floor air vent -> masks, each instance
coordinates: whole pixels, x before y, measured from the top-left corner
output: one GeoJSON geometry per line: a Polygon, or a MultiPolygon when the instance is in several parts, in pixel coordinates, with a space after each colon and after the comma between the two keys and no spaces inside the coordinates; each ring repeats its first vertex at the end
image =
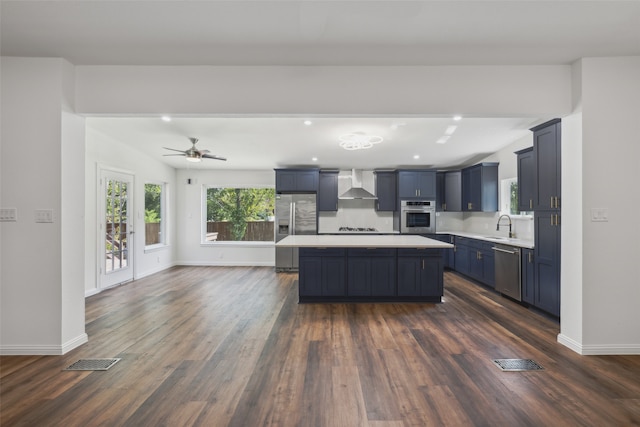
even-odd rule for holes
{"type": "Polygon", "coordinates": [[[114,366],[117,362],[121,360],[120,358],[102,358],[98,359],[81,359],[63,370],[70,371],[105,371],[114,366]]]}
{"type": "Polygon", "coordinates": [[[544,370],[544,368],[536,362],[530,359],[494,359],[493,362],[503,371],[527,371],[544,370]]]}

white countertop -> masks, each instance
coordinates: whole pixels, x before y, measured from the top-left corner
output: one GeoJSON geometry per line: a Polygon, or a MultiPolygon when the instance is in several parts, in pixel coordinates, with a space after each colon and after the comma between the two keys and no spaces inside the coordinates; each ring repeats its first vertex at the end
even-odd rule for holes
{"type": "Polygon", "coordinates": [[[522,239],[491,235],[485,235],[477,233],[466,232],[456,231],[439,231],[435,234],[447,234],[456,236],[469,238],[486,241],[494,243],[509,245],[531,249],[535,248],[534,247],[534,242],[530,240],[526,240],[522,239]]]}
{"type": "Polygon", "coordinates": [[[346,247],[385,248],[454,248],[451,244],[420,236],[412,235],[293,235],[286,237],[282,240],[276,243],[276,246],[285,247],[346,247]]]}

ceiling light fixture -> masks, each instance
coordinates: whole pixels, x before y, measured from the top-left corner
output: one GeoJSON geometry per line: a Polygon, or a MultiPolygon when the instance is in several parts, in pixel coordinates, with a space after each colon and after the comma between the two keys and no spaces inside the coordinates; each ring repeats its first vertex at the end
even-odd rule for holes
{"type": "Polygon", "coordinates": [[[194,163],[201,162],[201,156],[196,152],[192,152],[190,151],[185,154],[185,156],[186,160],[194,163]]]}
{"type": "Polygon", "coordinates": [[[456,125],[450,125],[452,126],[448,126],[445,132],[445,135],[450,136],[454,133],[457,127],[456,125]]]}
{"type": "Polygon", "coordinates": [[[167,122],[171,122],[171,117],[166,115],[161,117],[162,121],[167,122]]]}
{"type": "Polygon", "coordinates": [[[308,126],[312,125],[312,121],[308,120],[306,120],[302,123],[304,123],[304,125],[308,126]]]}
{"type": "Polygon", "coordinates": [[[441,144],[443,144],[447,142],[450,137],[445,135],[446,136],[443,136],[439,139],[436,142],[436,143],[441,144]]]}
{"type": "Polygon", "coordinates": [[[456,121],[460,121],[462,118],[462,116],[458,115],[457,115],[453,117],[453,120],[456,121]]]}
{"type": "Polygon", "coordinates": [[[340,141],[340,146],[347,150],[370,149],[374,145],[382,142],[383,138],[379,136],[375,135],[367,135],[361,132],[353,132],[355,133],[346,134],[339,137],[340,141]]]}
{"type": "Polygon", "coordinates": [[[420,156],[418,155],[414,155],[413,158],[414,159],[416,160],[420,158],[420,156]]]}
{"type": "Polygon", "coordinates": [[[318,160],[318,158],[316,157],[312,157],[312,159],[310,159],[314,162],[317,162],[318,160]]]}

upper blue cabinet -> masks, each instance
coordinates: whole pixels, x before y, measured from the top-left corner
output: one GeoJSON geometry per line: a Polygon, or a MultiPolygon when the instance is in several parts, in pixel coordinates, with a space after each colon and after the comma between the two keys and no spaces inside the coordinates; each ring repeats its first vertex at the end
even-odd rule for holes
{"type": "Polygon", "coordinates": [[[398,196],[400,200],[413,199],[436,199],[436,172],[432,170],[400,170],[398,173],[398,196]]]}
{"type": "Polygon", "coordinates": [[[462,210],[469,212],[493,212],[498,211],[498,163],[481,163],[462,170],[462,210]]]}
{"type": "Polygon", "coordinates": [[[276,169],[276,193],[302,193],[306,192],[311,193],[315,193],[318,191],[319,173],[319,169],[276,169]]]}

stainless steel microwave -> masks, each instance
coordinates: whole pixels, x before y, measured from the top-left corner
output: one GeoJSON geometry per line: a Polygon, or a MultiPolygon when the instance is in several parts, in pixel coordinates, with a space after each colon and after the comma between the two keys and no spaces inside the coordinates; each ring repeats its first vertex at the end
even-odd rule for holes
{"type": "Polygon", "coordinates": [[[401,233],[408,234],[427,234],[436,232],[436,215],[435,200],[401,200],[401,218],[400,222],[401,228],[401,233]]]}

